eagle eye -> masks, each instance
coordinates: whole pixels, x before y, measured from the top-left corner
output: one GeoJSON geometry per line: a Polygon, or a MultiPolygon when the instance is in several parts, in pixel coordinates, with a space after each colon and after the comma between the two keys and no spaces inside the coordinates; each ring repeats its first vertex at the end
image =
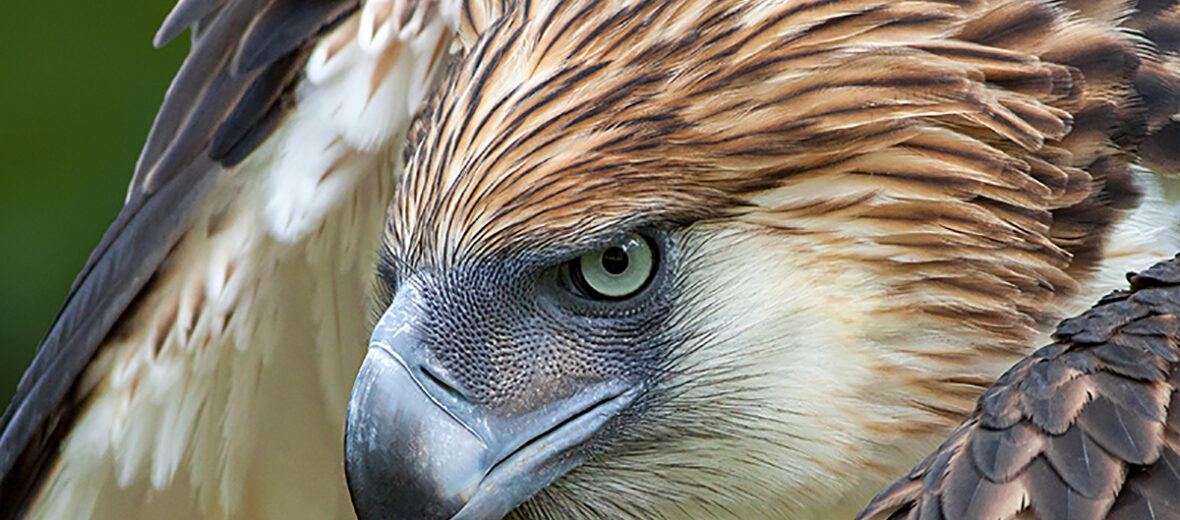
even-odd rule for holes
{"type": "Polygon", "coordinates": [[[615,300],[628,298],[640,292],[648,283],[654,275],[657,261],[654,248],[648,239],[638,233],[630,233],[619,242],[602,249],[585,254],[567,263],[566,273],[570,284],[574,290],[589,298],[615,300]]]}

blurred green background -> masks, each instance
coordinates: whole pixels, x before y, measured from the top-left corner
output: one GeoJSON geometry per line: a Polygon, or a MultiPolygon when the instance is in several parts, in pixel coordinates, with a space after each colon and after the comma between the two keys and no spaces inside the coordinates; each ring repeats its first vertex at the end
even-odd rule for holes
{"type": "Polygon", "coordinates": [[[151,47],[152,36],[173,3],[167,0],[30,2],[9,0],[0,2],[0,210],[0,402],[6,407],[24,370],[31,361],[73,279],[119,209],[137,157],[160,101],[188,46],[185,34],[161,51],[151,47]]]}

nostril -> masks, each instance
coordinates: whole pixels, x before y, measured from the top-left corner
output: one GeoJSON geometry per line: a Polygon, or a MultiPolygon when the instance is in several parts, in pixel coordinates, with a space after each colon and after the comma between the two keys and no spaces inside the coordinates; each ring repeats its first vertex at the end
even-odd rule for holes
{"type": "Polygon", "coordinates": [[[471,403],[471,400],[453,385],[448,382],[425,366],[419,366],[418,370],[423,377],[425,382],[429,382],[433,386],[454,398],[462,402],[471,403]]]}

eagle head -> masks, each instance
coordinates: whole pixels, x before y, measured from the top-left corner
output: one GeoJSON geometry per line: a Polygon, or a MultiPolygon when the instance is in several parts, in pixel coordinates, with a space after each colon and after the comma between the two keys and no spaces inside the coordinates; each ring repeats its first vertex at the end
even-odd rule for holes
{"type": "Polygon", "coordinates": [[[385,231],[380,283],[386,296],[350,405],[345,453],[351,491],[361,518],[796,518],[850,511],[929,448],[970,410],[975,398],[1058,316],[1099,256],[1103,233],[1115,219],[1130,168],[1111,140],[1115,118],[1136,60],[1129,38],[1101,21],[1072,19],[1064,9],[1042,2],[605,0],[598,2],[518,2],[454,65],[413,126],[385,231]]]}

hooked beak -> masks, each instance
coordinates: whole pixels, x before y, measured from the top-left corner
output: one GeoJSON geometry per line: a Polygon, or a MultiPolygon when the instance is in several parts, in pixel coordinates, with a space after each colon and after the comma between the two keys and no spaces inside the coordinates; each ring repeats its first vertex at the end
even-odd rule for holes
{"type": "Polygon", "coordinates": [[[345,440],[345,460],[349,489],[360,520],[425,519],[499,519],[553,481],[585,461],[589,454],[586,444],[605,423],[633,401],[637,390],[619,382],[605,382],[584,386],[565,398],[550,401],[526,413],[500,414],[468,398],[442,375],[449,373],[428,358],[415,330],[414,303],[405,301],[415,296],[399,294],[374,331],[371,345],[356,380],[349,406],[345,440]]]}

